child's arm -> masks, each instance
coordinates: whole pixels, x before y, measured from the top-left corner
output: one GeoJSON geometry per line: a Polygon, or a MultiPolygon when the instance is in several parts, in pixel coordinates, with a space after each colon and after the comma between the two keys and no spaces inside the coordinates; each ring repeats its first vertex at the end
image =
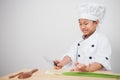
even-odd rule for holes
{"type": "Polygon", "coordinates": [[[93,63],[92,63],[86,66],[87,65],[81,64],[79,62],[79,64],[75,66],[76,67],[71,70],[76,71],[91,72],[96,71],[102,69],[104,67],[99,63],[95,62],[93,63]]]}
{"type": "Polygon", "coordinates": [[[57,65],[55,65],[55,69],[61,69],[64,65],[68,64],[71,60],[71,58],[69,56],[65,56],[61,61],[56,60],[53,62],[57,65]]]}

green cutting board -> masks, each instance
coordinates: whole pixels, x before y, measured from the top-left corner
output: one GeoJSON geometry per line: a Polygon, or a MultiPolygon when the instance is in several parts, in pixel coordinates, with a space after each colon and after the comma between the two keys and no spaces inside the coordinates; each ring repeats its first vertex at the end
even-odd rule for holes
{"type": "Polygon", "coordinates": [[[104,78],[111,78],[120,79],[120,75],[110,74],[99,73],[91,72],[63,72],[62,74],[66,76],[78,76],[91,77],[104,78]]]}

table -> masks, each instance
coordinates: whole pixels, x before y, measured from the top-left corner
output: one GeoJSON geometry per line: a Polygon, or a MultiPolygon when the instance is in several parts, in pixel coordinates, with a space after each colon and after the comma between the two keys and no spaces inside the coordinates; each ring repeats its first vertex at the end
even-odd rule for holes
{"type": "MultiPolygon", "coordinates": [[[[100,78],[90,77],[76,76],[65,76],[60,73],[62,72],[69,71],[67,70],[56,70],[52,69],[48,70],[38,70],[37,72],[33,73],[31,77],[24,79],[18,79],[18,77],[17,76],[13,78],[9,79],[9,76],[15,74],[19,73],[20,72],[24,72],[32,70],[30,69],[25,69],[21,70],[17,72],[13,73],[0,77],[0,80],[120,80],[120,79],[108,78],[100,78]]],[[[101,73],[114,74],[108,71],[98,71],[95,73],[101,73]]]]}

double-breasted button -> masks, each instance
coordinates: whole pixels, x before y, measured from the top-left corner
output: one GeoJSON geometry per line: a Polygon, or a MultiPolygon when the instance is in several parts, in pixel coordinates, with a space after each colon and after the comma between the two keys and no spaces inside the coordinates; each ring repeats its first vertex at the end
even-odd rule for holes
{"type": "Polygon", "coordinates": [[[92,59],[91,55],[90,57],[89,55],[89,59],[92,59]]]}
{"type": "Polygon", "coordinates": [[[91,47],[94,47],[96,45],[92,44],[91,47]]]}
{"type": "Polygon", "coordinates": [[[80,57],[80,54],[78,54],[78,57],[80,57]]]}
{"type": "Polygon", "coordinates": [[[78,45],[79,46],[80,46],[79,42],[78,45]]]}
{"type": "Polygon", "coordinates": [[[106,60],[108,60],[108,57],[105,57],[106,60]]]}

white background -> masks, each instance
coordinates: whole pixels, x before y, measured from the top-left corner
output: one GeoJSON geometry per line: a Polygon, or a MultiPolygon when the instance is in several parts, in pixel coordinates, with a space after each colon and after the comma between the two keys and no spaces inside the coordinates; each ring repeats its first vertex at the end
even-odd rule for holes
{"type": "Polygon", "coordinates": [[[105,5],[107,9],[105,17],[103,23],[100,27],[100,30],[105,33],[108,37],[111,43],[112,47],[112,55],[111,59],[112,71],[115,72],[120,72],[119,66],[120,66],[119,58],[120,56],[120,47],[119,43],[120,31],[119,33],[120,27],[119,25],[120,21],[120,10],[119,5],[120,1],[118,0],[0,0],[0,76],[1,76],[23,69],[34,68],[45,69],[53,68],[52,67],[49,63],[44,60],[43,56],[46,56],[52,60],[55,59],[60,59],[63,54],[65,54],[65,53],[71,44],[73,40],[76,40],[81,34],[79,27],[78,21],[76,17],[76,5],[79,3],[93,1],[91,2],[101,3],[105,5]]]}

